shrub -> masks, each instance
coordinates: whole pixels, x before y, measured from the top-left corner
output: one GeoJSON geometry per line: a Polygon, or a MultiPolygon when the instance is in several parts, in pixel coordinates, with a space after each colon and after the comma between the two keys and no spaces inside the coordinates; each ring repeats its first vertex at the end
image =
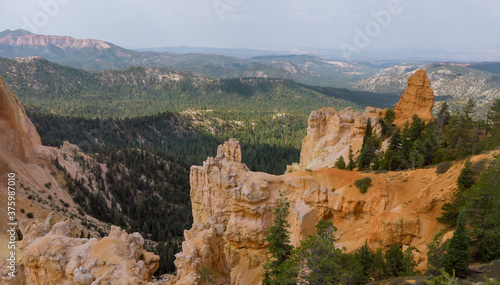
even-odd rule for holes
{"type": "Polygon", "coordinates": [[[357,180],[354,182],[355,186],[359,188],[361,193],[363,194],[367,192],[367,190],[371,185],[371,179],[370,177],[367,177],[357,180]]]}
{"type": "Polygon", "coordinates": [[[33,213],[30,212],[26,214],[27,218],[31,218],[30,219],[34,217],[33,213]]]}
{"type": "Polygon", "coordinates": [[[20,210],[21,213],[25,213],[25,211],[22,207],[20,210]]]}
{"type": "Polygon", "coordinates": [[[52,184],[50,183],[52,182],[47,182],[49,183],[45,183],[44,186],[48,189],[50,189],[52,184]]]}
{"type": "Polygon", "coordinates": [[[474,164],[472,167],[473,174],[475,177],[479,177],[483,171],[484,172],[487,169],[489,165],[495,163],[491,161],[493,160],[491,160],[487,158],[483,159],[482,159],[474,164]]]}
{"type": "Polygon", "coordinates": [[[339,169],[344,170],[346,169],[346,164],[344,160],[343,156],[340,156],[336,161],[334,166],[339,169]]]}
{"type": "Polygon", "coordinates": [[[452,163],[450,162],[442,162],[438,164],[436,172],[438,174],[442,174],[447,172],[448,170],[452,165],[452,163]]]}

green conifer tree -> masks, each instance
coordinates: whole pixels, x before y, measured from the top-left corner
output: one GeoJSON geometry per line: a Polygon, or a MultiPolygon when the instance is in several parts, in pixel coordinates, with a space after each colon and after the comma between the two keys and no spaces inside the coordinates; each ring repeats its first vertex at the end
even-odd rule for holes
{"type": "Polygon", "coordinates": [[[352,148],[353,147],[349,146],[348,163],[348,164],[346,168],[351,171],[355,168],[355,164],[354,159],[352,148]]]}
{"type": "Polygon", "coordinates": [[[470,258],[469,253],[469,245],[467,239],[466,216],[465,211],[461,211],[459,215],[457,221],[457,226],[453,236],[450,241],[448,249],[443,258],[442,263],[444,268],[448,274],[453,274],[455,271],[455,275],[460,278],[464,278],[467,276],[467,272],[470,258]]]}
{"type": "Polygon", "coordinates": [[[474,185],[475,181],[473,176],[473,172],[471,168],[471,162],[469,158],[465,163],[464,167],[461,171],[457,181],[459,191],[465,191],[463,190],[469,189],[474,185]]]}
{"type": "Polygon", "coordinates": [[[279,284],[280,275],[285,271],[283,265],[288,259],[292,253],[293,247],[290,243],[289,231],[290,225],[287,220],[287,218],[289,213],[290,203],[281,191],[280,193],[280,197],[277,201],[277,204],[273,211],[274,215],[273,225],[267,230],[267,234],[266,241],[269,242],[269,250],[271,257],[267,259],[264,265],[265,272],[263,278],[263,284],[279,284]]]}
{"type": "Polygon", "coordinates": [[[336,168],[344,170],[345,168],[346,170],[346,164],[342,155],[336,160],[336,161],[334,165],[336,168]]]}

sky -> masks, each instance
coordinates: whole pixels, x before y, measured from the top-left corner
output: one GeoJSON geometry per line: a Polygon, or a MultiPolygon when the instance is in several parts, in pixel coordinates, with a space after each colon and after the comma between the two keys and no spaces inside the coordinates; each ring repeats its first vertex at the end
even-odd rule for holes
{"type": "Polygon", "coordinates": [[[375,51],[381,49],[440,49],[465,51],[500,50],[500,1],[495,0],[204,0],[5,0],[0,0],[0,30],[24,28],[34,33],[72,36],[78,38],[96,38],[128,48],[145,48],[175,46],[275,49],[309,47],[313,48],[375,51]]]}

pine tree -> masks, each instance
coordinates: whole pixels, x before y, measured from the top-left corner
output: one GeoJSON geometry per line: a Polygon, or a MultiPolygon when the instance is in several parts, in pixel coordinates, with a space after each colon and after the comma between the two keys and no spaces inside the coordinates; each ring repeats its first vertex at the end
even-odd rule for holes
{"type": "Polygon", "coordinates": [[[346,170],[346,166],[343,156],[341,155],[336,161],[334,165],[336,168],[344,170],[345,168],[346,170]]]}
{"type": "Polygon", "coordinates": [[[365,134],[363,140],[362,149],[367,144],[369,140],[372,136],[372,128],[371,119],[368,119],[366,125],[365,130],[365,134]]]}
{"type": "Polygon", "coordinates": [[[471,188],[474,185],[475,181],[473,177],[473,173],[471,169],[471,163],[469,158],[465,163],[464,167],[461,171],[459,176],[457,182],[458,189],[452,194],[449,202],[445,203],[442,207],[443,212],[442,212],[441,216],[437,218],[438,222],[445,224],[455,225],[461,209],[464,205],[464,191],[471,188]]]}
{"type": "Polygon", "coordinates": [[[355,168],[355,164],[354,159],[352,148],[353,147],[349,146],[348,163],[348,164],[346,168],[351,171],[355,168]]]}
{"type": "Polygon", "coordinates": [[[269,242],[269,250],[271,257],[267,259],[264,265],[265,273],[264,272],[263,284],[277,284],[281,274],[285,271],[283,265],[288,259],[292,253],[293,247],[290,243],[289,231],[290,225],[287,220],[289,212],[290,203],[281,191],[280,193],[280,197],[277,201],[277,204],[273,211],[275,217],[273,221],[273,225],[267,230],[267,234],[266,241],[269,242]]]}
{"type": "Polygon", "coordinates": [[[473,176],[473,172],[471,168],[471,162],[469,158],[465,163],[464,167],[461,171],[457,181],[458,186],[458,190],[462,192],[463,191],[469,189],[474,185],[475,181],[473,176]]]}
{"type": "Polygon", "coordinates": [[[439,109],[436,121],[436,122],[438,137],[441,137],[444,133],[445,128],[448,124],[450,119],[449,107],[447,103],[445,101],[441,106],[440,111],[439,109]]]}
{"type": "Polygon", "coordinates": [[[491,125],[491,131],[492,135],[493,145],[498,145],[500,142],[500,98],[497,98],[493,103],[491,107],[487,117],[489,125],[490,123],[491,125]]]}
{"type": "Polygon", "coordinates": [[[363,148],[362,148],[361,152],[358,158],[358,170],[363,170],[367,169],[370,165],[371,163],[370,152],[368,148],[368,144],[363,148]]]}
{"type": "Polygon", "coordinates": [[[372,153],[371,155],[372,149],[372,130],[371,119],[368,119],[365,128],[366,128],[362,146],[360,154],[358,157],[358,170],[363,170],[367,169],[370,165],[372,160],[372,153]]]}
{"type": "Polygon", "coordinates": [[[445,231],[444,229],[438,232],[434,237],[432,242],[427,245],[428,249],[427,256],[427,266],[428,268],[426,274],[435,275],[439,274],[442,267],[442,262],[446,249],[446,245],[443,241],[443,238],[445,231]]]}
{"type": "Polygon", "coordinates": [[[363,269],[363,275],[365,276],[366,280],[369,280],[370,274],[370,270],[372,266],[373,262],[373,253],[368,246],[367,241],[368,240],[365,240],[365,244],[356,250],[356,257],[361,265],[363,269]]]}
{"type": "Polygon", "coordinates": [[[463,210],[459,215],[457,222],[457,226],[453,236],[450,241],[448,249],[443,258],[443,266],[448,274],[453,274],[453,270],[456,276],[460,278],[464,278],[467,276],[467,272],[470,258],[469,253],[469,245],[467,239],[466,218],[466,214],[463,210]]]}
{"type": "Polygon", "coordinates": [[[500,258],[500,190],[500,160],[487,169],[482,175],[478,182],[465,192],[465,204],[470,211],[468,216],[469,224],[468,233],[471,239],[472,251],[474,259],[486,262],[500,258]]]}
{"type": "Polygon", "coordinates": [[[384,255],[381,249],[378,249],[374,254],[373,256],[372,263],[370,270],[370,275],[375,281],[384,279],[388,277],[387,268],[387,266],[384,259],[384,255]]]}

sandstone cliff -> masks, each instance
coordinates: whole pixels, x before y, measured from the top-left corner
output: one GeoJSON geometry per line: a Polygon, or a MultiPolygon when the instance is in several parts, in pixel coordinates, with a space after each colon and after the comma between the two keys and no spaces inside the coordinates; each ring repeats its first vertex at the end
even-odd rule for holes
{"type": "Polygon", "coordinates": [[[14,157],[19,159],[26,163],[33,162],[38,158],[43,158],[44,153],[40,138],[34,126],[28,118],[24,109],[20,102],[9,87],[8,87],[0,76],[0,132],[2,135],[0,142],[0,163],[14,157]]]}
{"type": "Polygon", "coordinates": [[[400,100],[396,105],[394,109],[396,113],[396,117],[395,124],[401,126],[411,119],[413,115],[416,115],[425,121],[433,120],[432,110],[434,103],[434,96],[433,91],[431,88],[431,82],[427,76],[427,72],[423,69],[418,69],[408,80],[408,87],[401,96],[400,100]]]}
{"type": "MultiPolygon", "coordinates": [[[[266,232],[273,220],[272,210],[281,190],[292,202],[289,218],[291,226],[291,241],[296,247],[306,235],[315,233],[315,224],[321,219],[331,220],[338,229],[336,233],[337,246],[347,251],[355,250],[367,240],[371,248],[386,248],[394,242],[400,242],[407,246],[415,246],[421,253],[414,252],[420,270],[425,269],[427,245],[440,228],[435,218],[440,214],[442,205],[456,187],[456,181],[464,162],[454,164],[445,175],[438,175],[435,168],[399,172],[365,173],[326,168],[314,171],[298,171],[278,176],[249,171],[240,161],[240,147],[234,139],[219,147],[218,157],[206,159],[203,166],[193,166],[191,170],[191,194],[194,222],[193,227],[185,232],[185,240],[182,252],[176,255],[177,274],[166,284],[201,284],[202,268],[212,268],[217,275],[220,284],[260,284],[268,245],[265,240],[266,232]],[[354,185],[354,180],[370,176],[373,184],[364,195],[354,185]]],[[[474,162],[485,157],[473,157],[474,162]]]]}
{"type": "Polygon", "coordinates": [[[323,108],[316,111],[312,111],[308,119],[308,123],[307,136],[304,138],[301,150],[300,165],[291,166],[290,170],[303,169],[318,169],[324,167],[331,167],[340,156],[343,156],[345,161],[348,162],[348,154],[350,145],[355,155],[361,150],[362,143],[365,132],[367,121],[371,119],[371,123],[374,133],[380,132],[380,127],[378,122],[379,116],[384,113],[382,109],[367,107],[364,113],[359,112],[349,108],[339,111],[337,111],[332,108],[323,108]]]}

